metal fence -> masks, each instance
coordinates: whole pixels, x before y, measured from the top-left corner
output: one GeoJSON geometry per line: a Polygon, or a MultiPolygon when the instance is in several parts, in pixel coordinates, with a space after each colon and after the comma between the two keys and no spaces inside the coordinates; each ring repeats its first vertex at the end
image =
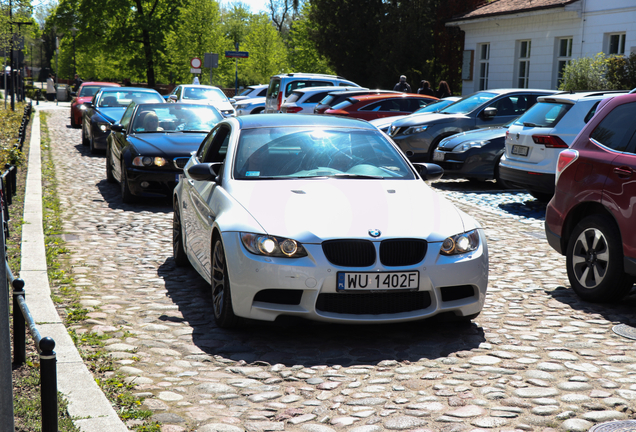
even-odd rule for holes
{"type": "MultiPolygon", "coordinates": [[[[58,432],[57,379],[55,341],[49,337],[42,338],[35,324],[25,300],[24,281],[13,276],[6,257],[6,239],[9,233],[8,227],[9,215],[8,208],[17,189],[17,167],[8,164],[0,176],[0,220],[2,228],[0,232],[0,263],[4,262],[0,267],[0,289],[0,431],[14,431],[13,392],[11,354],[11,338],[9,327],[9,289],[13,288],[13,364],[17,366],[26,362],[26,328],[28,327],[40,357],[41,411],[42,432],[58,432]]],[[[17,142],[13,146],[22,150],[33,105],[28,104],[25,108],[17,142]]]]}

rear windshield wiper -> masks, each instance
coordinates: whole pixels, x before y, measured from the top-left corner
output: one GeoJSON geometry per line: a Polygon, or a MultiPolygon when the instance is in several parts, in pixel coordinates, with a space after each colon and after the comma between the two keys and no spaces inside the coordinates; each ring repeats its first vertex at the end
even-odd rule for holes
{"type": "Polygon", "coordinates": [[[523,125],[527,127],[537,127],[540,126],[536,124],[531,122],[523,122],[523,125]]]}

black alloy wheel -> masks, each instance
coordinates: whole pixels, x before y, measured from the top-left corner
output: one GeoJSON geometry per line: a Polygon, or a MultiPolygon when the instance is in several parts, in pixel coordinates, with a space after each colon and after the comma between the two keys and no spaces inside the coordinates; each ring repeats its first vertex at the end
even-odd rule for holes
{"type": "Polygon", "coordinates": [[[173,229],[172,233],[173,245],[173,257],[177,267],[183,267],[188,265],[189,261],[186,254],[184,244],[185,237],[183,235],[182,227],[179,209],[179,203],[175,200],[173,207],[173,229]]]}
{"type": "Polygon", "coordinates": [[[121,179],[120,181],[122,201],[124,203],[132,203],[134,199],[134,196],[130,190],[126,173],[126,169],[124,164],[122,161],[121,170],[121,179]]]}
{"type": "Polygon", "coordinates": [[[216,323],[220,328],[233,328],[239,325],[240,319],[234,314],[232,304],[230,282],[228,274],[223,244],[220,238],[214,240],[212,252],[211,284],[213,308],[214,315],[216,323]]]}
{"type": "Polygon", "coordinates": [[[633,286],[634,278],[624,272],[622,242],[619,230],[612,218],[606,215],[599,214],[588,217],[579,222],[574,229],[569,241],[566,254],[566,265],[568,278],[573,289],[581,299],[593,302],[608,302],[617,301],[624,297],[633,286]]]}

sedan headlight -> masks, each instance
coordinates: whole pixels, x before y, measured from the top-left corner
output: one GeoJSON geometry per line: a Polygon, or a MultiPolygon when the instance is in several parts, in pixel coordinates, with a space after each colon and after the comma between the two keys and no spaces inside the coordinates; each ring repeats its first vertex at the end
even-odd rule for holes
{"type": "Polygon", "coordinates": [[[240,233],[241,240],[246,249],[253,254],[275,257],[295,258],[307,256],[307,252],[301,244],[292,239],[284,238],[261,234],[247,233],[240,233]]]}
{"type": "Polygon", "coordinates": [[[454,148],[453,148],[452,152],[455,153],[461,153],[466,151],[472,148],[480,148],[488,144],[489,142],[488,140],[485,140],[481,141],[469,141],[461,143],[454,148]]]}
{"type": "Polygon", "coordinates": [[[476,250],[479,246],[479,235],[477,230],[473,230],[468,232],[448,237],[443,242],[440,251],[441,255],[458,255],[476,250]]]}
{"type": "Polygon", "coordinates": [[[83,111],[87,109],[87,107],[85,105],[81,104],[80,104],[78,108],[81,111],[83,111]]]}
{"type": "Polygon", "coordinates": [[[416,126],[413,126],[408,128],[404,131],[404,135],[415,134],[420,133],[424,131],[428,128],[428,125],[420,125],[416,126]]]}
{"type": "Polygon", "coordinates": [[[109,130],[110,123],[109,125],[109,123],[99,122],[98,121],[97,125],[99,129],[103,132],[105,132],[109,130]]]}
{"type": "Polygon", "coordinates": [[[144,167],[157,166],[161,167],[167,164],[167,160],[161,157],[142,156],[138,156],[133,159],[132,164],[135,166],[144,167]]]}

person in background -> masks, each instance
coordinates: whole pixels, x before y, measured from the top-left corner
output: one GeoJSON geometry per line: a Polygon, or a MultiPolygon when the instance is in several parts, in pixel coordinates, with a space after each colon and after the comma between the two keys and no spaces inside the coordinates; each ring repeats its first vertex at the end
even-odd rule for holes
{"type": "Polygon", "coordinates": [[[46,86],[46,97],[48,101],[54,101],[56,96],[56,91],[52,73],[51,75],[50,73],[48,79],[47,77],[46,86]]]}
{"type": "Polygon", "coordinates": [[[418,90],[418,94],[428,95],[431,96],[435,97],[435,91],[430,87],[430,83],[426,80],[422,80],[421,82],[421,86],[418,90]]]}
{"type": "Polygon", "coordinates": [[[79,88],[83,82],[77,73],[74,76],[74,84],[73,89],[76,93],[79,89],[79,88]]]}
{"type": "Polygon", "coordinates": [[[435,96],[439,98],[439,99],[451,96],[451,92],[449,86],[447,82],[443,80],[442,79],[439,83],[438,89],[435,96]]]}
{"type": "Polygon", "coordinates": [[[398,83],[395,85],[393,90],[396,91],[402,92],[411,93],[411,87],[406,81],[406,77],[405,75],[401,75],[398,83]]]}

